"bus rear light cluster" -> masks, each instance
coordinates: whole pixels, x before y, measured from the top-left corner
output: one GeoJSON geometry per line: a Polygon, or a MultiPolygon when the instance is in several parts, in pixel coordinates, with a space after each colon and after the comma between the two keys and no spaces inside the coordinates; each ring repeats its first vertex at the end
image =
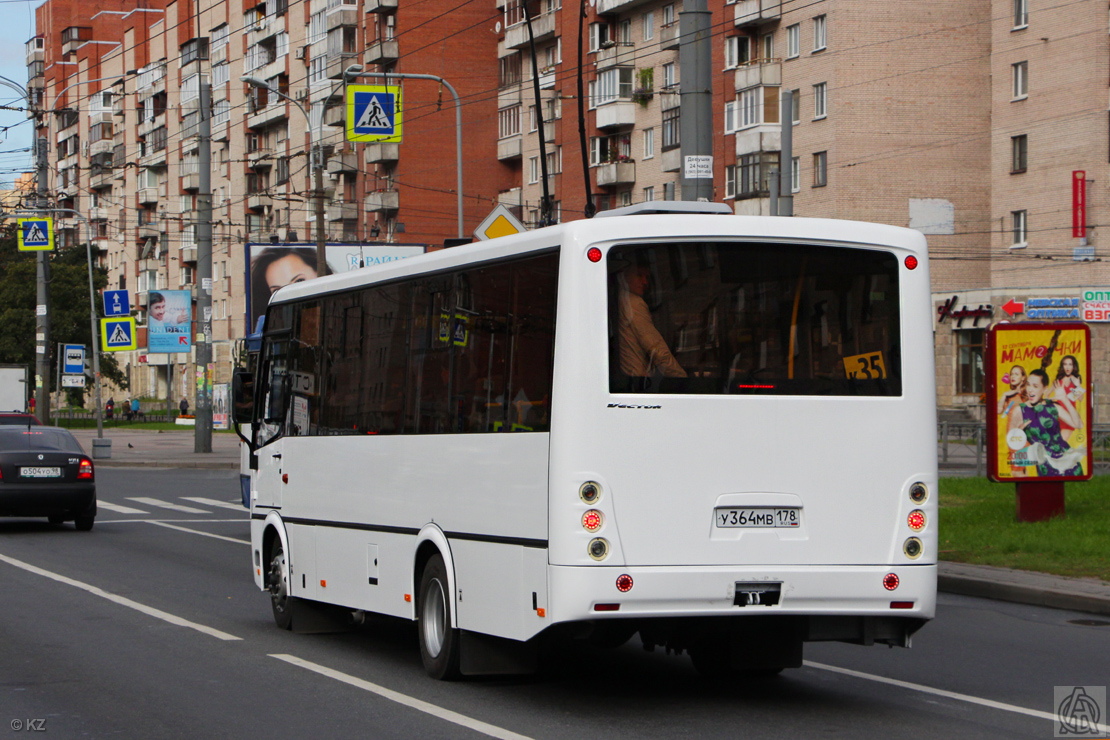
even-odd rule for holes
{"type": "Polygon", "coordinates": [[[906,556],[911,559],[917,559],[922,555],[923,549],[923,543],[918,537],[911,537],[905,541],[903,549],[906,556]]]}
{"type": "Polygon", "coordinates": [[[600,500],[601,492],[600,484],[592,481],[587,481],[580,486],[579,493],[580,499],[585,503],[591,505],[600,500]]]}
{"type": "Polygon", "coordinates": [[[582,517],[582,527],[588,532],[593,533],[598,531],[602,527],[604,520],[602,512],[595,509],[592,509],[585,512],[582,517]]]}
{"type": "Polygon", "coordinates": [[[926,527],[926,515],[922,510],[918,509],[917,510],[911,511],[907,518],[907,524],[910,529],[918,533],[926,527]]]}
{"type": "Polygon", "coordinates": [[[594,538],[588,545],[587,552],[592,559],[599,561],[604,559],[608,556],[610,548],[609,542],[603,538],[594,538]]]}
{"type": "Polygon", "coordinates": [[[888,573],[883,578],[882,582],[885,589],[891,591],[895,590],[899,586],[900,580],[898,576],[894,573],[888,573]]]}
{"type": "Polygon", "coordinates": [[[923,482],[916,482],[909,488],[909,496],[912,502],[919,504],[924,503],[928,497],[928,488],[923,482]]]}
{"type": "Polygon", "coordinates": [[[616,580],[616,586],[618,590],[623,593],[630,591],[634,585],[632,577],[627,574],[621,574],[616,580]]]}

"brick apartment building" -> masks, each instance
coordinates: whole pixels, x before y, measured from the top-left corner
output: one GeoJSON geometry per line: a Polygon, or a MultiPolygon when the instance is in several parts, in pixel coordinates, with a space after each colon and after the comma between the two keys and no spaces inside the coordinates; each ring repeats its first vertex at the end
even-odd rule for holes
{"type": "MultiPolygon", "coordinates": [[[[198,81],[212,83],[213,300],[218,383],[230,374],[234,340],[245,335],[246,242],[311,241],[315,226],[309,149],[318,120],[325,149],[328,241],[438,245],[456,233],[455,127],[452,97],[434,81],[404,80],[405,134],[401,144],[359,144],[344,140],[343,71],[359,63],[365,72],[439,75],[454,87],[462,100],[464,232],[468,234],[498,202],[511,206],[529,227],[539,222],[544,169],[556,219],[581,219],[591,201],[598,209],[681,197],[683,71],[679,67],[681,0],[531,0],[481,0],[450,7],[412,0],[238,0],[212,5],[186,1],[101,2],[93,12],[72,0],[50,0],[37,10],[38,34],[28,42],[29,86],[47,115],[52,192],[61,204],[86,214],[111,286],[136,290],[140,324],[144,323],[143,296],[158,288],[195,289],[198,81]],[[245,73],[267,81],[292,101],[240,82],[245,73]],[[586,122],[585,158],[579,135],[579,108],[586,122]]],[[[929,236],[936,305],[954,309],[936,323],[938,403],[942,406],[980,408],[983,331],[1011,299],[1075,298],[1110,285],[1097,238],[1108,164],[1105,73],[1110,57],[1104,5],[1085,1],[1058,8],[1040,0],[943,0],[923,5],[836,0],[707,0],[711,26],[713,199],[732,205],[737,214],[770,215],[770,170],[781,168],[793,187],[795,215],[856,219],[918,228],[929,236]],[[781,161],[779,96],[794,91],[792,161],[781,161]],[[1078,170],[1086,186],[1086,235],[1073,237],[1073,175],[1078,170]]],[[[173,377],[189,377],[188,355],[155,357],[140,351],[130,357],[134,393],[164,394],[166,360],[177,366],[173,377]]],[[[1098,362],[1087,379],[1105,381],[1110,335],[1105,323],[1091,322],[1098,362]]],[[[63,223],[62,244],[84,243],[76,222],[63,223]]]]}

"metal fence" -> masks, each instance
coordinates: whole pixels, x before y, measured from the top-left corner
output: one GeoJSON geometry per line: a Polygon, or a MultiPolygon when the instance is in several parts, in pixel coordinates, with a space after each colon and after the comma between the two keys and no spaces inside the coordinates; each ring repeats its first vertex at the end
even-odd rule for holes
{"type": "MultiPolygon", "coordinates": [[[[980,476],[986,476],[986,424],[979,422],[957,422],[945,421],[938,423],[938,457],[941,470],[946,472],[980,476]]],[[[1110,474],[1110,425],[1095,425],[1090,436],[1094,459],[1094,472],[1096,474],[1110,474]]]]}

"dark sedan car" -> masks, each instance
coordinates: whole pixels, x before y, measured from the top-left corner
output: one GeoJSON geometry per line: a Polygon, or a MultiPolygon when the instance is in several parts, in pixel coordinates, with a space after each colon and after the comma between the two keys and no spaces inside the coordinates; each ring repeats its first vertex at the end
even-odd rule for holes
{"type": "Polygon", "coordinates": [[[16,425],[21,426],[40,425],[41,423],[37,417],[29,413],[12,411],[14,412],[0,412],[0,425],[16,425]]]}
{"type": "Polygon", "coordinates": [[[72,519],[77,530],[88,531],[93,527],[96,511],[95,477],[93,463],[70,432],[62,428],[45,426],[0,426],[0,516],[47,517],[55,525],[72,519]]]}

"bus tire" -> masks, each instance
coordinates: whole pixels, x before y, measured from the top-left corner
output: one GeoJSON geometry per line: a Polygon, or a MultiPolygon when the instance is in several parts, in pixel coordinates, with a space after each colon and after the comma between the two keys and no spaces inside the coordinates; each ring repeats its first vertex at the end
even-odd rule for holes
{"type": "Polygon", "coordinates": [[[292,626],[292,609],[295,598],[289,595],[289,572],[287,559],[280,537],[274,537],[269,550],[267,578],[267,586],[270,594],[272,611],[275,623],[280,629],[290,630],[292,626]]]}
{"type": "Polygon", "coordinates": [[[460,676],[459,637],[457,629],[451,627],[452,609],[446,568],[442,556],[437,553],[430,558],[421,575],[418,605],[418,637],[422,661],[428,675],[437,680],[454,680],[460,676]]]}

